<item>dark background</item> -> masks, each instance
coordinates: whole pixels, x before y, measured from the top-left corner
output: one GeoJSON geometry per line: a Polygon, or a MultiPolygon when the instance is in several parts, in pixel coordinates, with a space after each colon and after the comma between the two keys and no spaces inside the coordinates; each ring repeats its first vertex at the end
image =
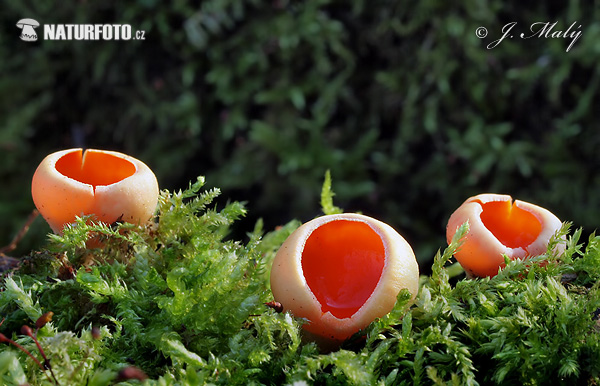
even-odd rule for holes
{"type": "MultiPolygon", "coordinates": [[[[13,1],[1,3],[0,21],[0,245],[8,244],[33,208],[29,182],[38,163],[51,151],[80,146],[122,151],[147,163],[155,172],[162,189],[180,190],[199,175],[206,175],[208,185],[223,188],[223,199],[248,201],[249,216],[239,224],[235,236],[243,238],[260,216],[269,230],[294,218],[306,221],[319,214],[319,193],[326,169],[331,169],[336,203],[347,211],[360,211],[389,223],[409,240],[425,272],[436,249],[445,247],[445,224],[451,213],[469,196],[484,192],[505,193],[543,206],[589,233],[598,227],[600,208],[600,128],[596,113],[599,102],[600,6],[581,1],[510,5],[503,1],[463,1],[461,5],[435,0],[415,2],[383,1],[281,1],[214,0],[199,2],[146,0],[126,2],[13,1]],[[31,17],[43,24],[130,24],[133,30],[145,30],[144,41],[44,41],[42,25],[37,43],[20,41],[16,21],[31,17]],[[553,32],[565,31],[573,22],[583,34],[568,53],[569,38],[508,38],[492,50],[485,47],[500,36],[504,24],[517,21],[514,32],[529,34],[532,22],[556,22],[553,32]],[[482,25],[490,31],[487,37],[479,40],[474,31],[482,25]]],[[[14,255],[24,254],[41,247],[49,228],[38,218],[14,255]]]]}

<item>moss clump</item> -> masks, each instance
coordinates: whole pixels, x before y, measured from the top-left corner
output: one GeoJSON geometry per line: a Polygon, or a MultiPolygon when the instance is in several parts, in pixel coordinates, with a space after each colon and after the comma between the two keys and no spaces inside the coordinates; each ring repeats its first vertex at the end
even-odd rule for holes
{"type": "MultiPolygon", "coordinates": [[[[242,204],[233,201],[218,211],[212,201],[219,195],[218,189],[202,190],[203,178],[181,193],[162,192],[155,222],[142,227],[126,224],[91,224],[81,218],[61,236],[52,235],[47,250],[30,254],[17,271],[5,275],[0,296],[0,313],[5,319],[0,331],[40,358],[34,340],[20,333],[21,325],[33,325],[43,313],[52,311],[55,317],[38,332],[38,337],[60,385],[108,385],[120,381],[135,385],[133,366],[145,372],[148,385],[247,384],[349,384],[362,385],[431,384],[495,384],[597,383],[600,366],[600,343],[596,316],[600,307],[600,237],[592,235],[585,247],[579,243],[580,230],[568,238],[566,253],[558,258],[551,252],[528,261],[511,261],[501,273],[492,279],[459,280],[460,267],[448,263],[467,225],[445,251],[435,257],[432,276],[421,278],[421,289],[415,304],[408,304],[409,294],[401,292],[393,312],[369,325],[363,336],[356,336],[335,353],[319,353],[314,344],[302,341],[299,321],[264,304],[272,300],[268,281],[270,264],[278,247],[299,224],[296,220],[265,234],[259,221],[246,243],[228,239],[231,224],[246,212],[242,204]],[[92,235],[102,248],[86,249],[86,240],[92,235]]],[[[0,379],[3,384],[53,384],[52,379],[21,351],[9,344],[0,351],[0,379]]],[[[321,197],[326,211],[335,210],[328,178],[321,197]]],[[[569,233],[565,224],[561,234],[569,233]]]]}

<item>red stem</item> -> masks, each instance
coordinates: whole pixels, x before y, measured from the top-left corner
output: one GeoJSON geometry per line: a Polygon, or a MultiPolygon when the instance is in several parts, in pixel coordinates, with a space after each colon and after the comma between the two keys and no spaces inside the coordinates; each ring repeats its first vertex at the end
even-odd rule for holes
{"type": "Polygon", "coordinates": [[[43,372],[45,370],[44,367],[39,360],[32,355],[29,351],[19,344],[11,339],[7,338],[5,335],[0,333],[0,342],[5,342],[13,345],[19,349],[26,354],[35,361],[35,362],[40,368],[43,372]]]}
{"type": "MultiPolygon", "coordinates": [[[[26,335],[30,337],[35,343],[38,348],[38,349],[44,360],[44,364],[42,368],[42,369],[47,370],[49,370],[56,384],[59,385],[59,383],[56,378],[51,366],[49,360],[46,356],[37,338],[33,333],[31,328],[29,326],[25,325],[21,327],[21,332],[26,335]]],[[[36,331],[36,336],[37,334],[37,329],[36,331]]]]}

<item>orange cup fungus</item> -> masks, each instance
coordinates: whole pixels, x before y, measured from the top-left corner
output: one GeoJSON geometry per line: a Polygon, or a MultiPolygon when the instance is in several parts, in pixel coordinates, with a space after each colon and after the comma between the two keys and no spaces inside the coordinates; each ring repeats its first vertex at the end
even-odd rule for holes
{"type": "Polygon", "coordinates": [[[450,243],[458,227],[467,221],[469,222],[469,230],[455,256],[458,261],[469,275],[478,277],[495,276],[505,264],[503,254],[512,259],[521,259],[545,253],[551,237],[561,228],[562,224],[558,218],[548,210],[533,204],[517,200],[513,201],[510,195],[488,194],[480,194],[466,200],[450,217],[446,232],[448,244],[450,243]]]}
{"type": "Polygon", "coordinates": [[[74,221],[76,216],[94,215],[93,219],[107,223],[122,221],[139,224],[150,219],[157,205],[159,192],[157,180],[150,168],[137,159],[118,152],[89,149],[84,152],[78,148],[51,153],[42,161],[35,172],[32,182],[32,194],[35,205],[54,232],[61,232],[65,225],[74,221]]]}
{"type": "Polygon", "coordinates": [[[342,341],[369,325],[374,320],[385,315],[393,309],[399,291],[406,287],[415,299],[418,289],[419,270],[413,251],[405,239],[390,226],[367,216],[356,214],[337,214],[319,217],[304,224],[291,234],[278,251],[274,260],[271,273],[271,287],[275,300],[283,306],[284,311],[290,311],[294,316],[307,319],[304,329],[325,342],[342,341]]]}

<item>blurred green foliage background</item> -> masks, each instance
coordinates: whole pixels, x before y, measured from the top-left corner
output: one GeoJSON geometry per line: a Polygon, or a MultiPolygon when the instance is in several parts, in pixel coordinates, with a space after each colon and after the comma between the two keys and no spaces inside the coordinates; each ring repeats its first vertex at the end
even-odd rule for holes
{"type": "MultiPolygon", "coordinates": [[[[452,211],[471,195],[484,192],[504,193],[547,207],[563,220],[569,220],[591,232],[598,226],[600,209],[600,126],[594,110],[599,103],[600,7],[597,2],[572,1],[510,4],[497,0],[468,0],[458,4],[436,0],[415,2],[354,0],[350,1],[208,0],[200,2],[142,0],[126,2],[95,2],[23,1],[3,2],[0,23],[0,246],[9,243],[33,208],[29,182],[39,161],[53,150],[80,146],[123,151],[144,161],[155,171],[162,189],[183,189],[199,175],[206,175],[208,184],[223,188],[225,199],[247,201],[250,214],[240,225],[241,236],[262,216],[269,229],[295,218],[306,221],[319,214],[319,193],[325,170],[331,169],[337,204],[347,211],[360,211],[390,223],[410,241],[425,272],[436,249],[445,247],[445,224],[452,211]],[[134,30],[145,30],[145,41],[44,41],[42,27],[38,28],[39,41],[31,43],[20,41],[17,20],[32,17],[42,24],[130,24],[134,30]],[[583,34],[568,53],[571,38],[518,38],[534,22],[556,22],[555,32],[571,26],[583,34]],[[502,26],[515,21],[515,36],[490,49],[485,47],[501,36],[502,26]],[[485,25],[490,35],[480,40],[474,30],[485,25]]],[[[40,247],[49,228],[38,218],[17,253],[40,247]]]]}

